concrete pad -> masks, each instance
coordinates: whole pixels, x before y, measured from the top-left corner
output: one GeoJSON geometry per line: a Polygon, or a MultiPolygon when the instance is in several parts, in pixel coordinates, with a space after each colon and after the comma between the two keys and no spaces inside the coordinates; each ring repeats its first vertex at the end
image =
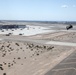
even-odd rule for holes
{"type": "Polygon", "coordinates": [[[76,68],[76,63],[72,63],[70,64],[60,64],[58,65],[54,68],[52,69],[61,69],[72,68],[76,68]]]}
{"type": "Polygon", "coordinates": [[[64,64],[68,63],[68,64],[72,62],[74,62],[75,64],[76,60],[74,59],[66,59],[61,62],[63,64],[64,62],[64,64]]]}
{"type": "Polygon", "coordinates": [[[51,71],[50,73],[50,71],[45,74],[46,75],[76,75],[76,71],[73,69],[69,69],[67,70],[55,71],[51,71]]]}
{"type": "Polygon", "coordinates": [[[76,51],[74,52],[62,61],[52,69],[45,74],[46,75],[76,75],[76,58],[75,60],[76,56],[76,51]],[[73,58],[70,58],[71,57],[73,58]]]}

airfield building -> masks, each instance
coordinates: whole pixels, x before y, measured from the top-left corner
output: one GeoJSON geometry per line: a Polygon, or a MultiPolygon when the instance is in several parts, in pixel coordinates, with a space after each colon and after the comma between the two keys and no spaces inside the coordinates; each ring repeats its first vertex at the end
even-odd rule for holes
{"type": "Polygon", "coordinates": [[[26,28],[26,25],[0,25],[0,29],[11,29],[22,28],[26,28]]]}

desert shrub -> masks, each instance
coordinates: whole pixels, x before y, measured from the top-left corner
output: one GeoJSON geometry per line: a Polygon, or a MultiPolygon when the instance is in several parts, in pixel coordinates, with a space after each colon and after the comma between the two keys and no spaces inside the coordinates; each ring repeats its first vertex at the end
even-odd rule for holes
{"type": "Polygon", "coordinates": [[[5,53],[1,56],[4,57],[6,54],[5,53]]]}
{"type": "Polygon", "coordinates": [[[33,51],[33,49],[30,50],[33,51]]]}
{"type": "Polygon", "coordinates": [[[5,62],[4,62],[3,61],[4,65],[8,64],[5,62]]]}
{"type": "Polygon", "coordinates": [[[0,66],[3,66],[1,63],[0,66]]]}
{"type": "Polygon", "coordinates": [[[18,59],[21,59],[19,56],[18,59]]]}
{"type": "Polygon", "coordinates": [[[51,46],[46,49],[49,50],[50,50],[54,48],[55,47],[51,47],[51,46]]]}
{"type": "Polygon", "coordinates": [[[18,43],[14,43],[18,46],[20,45],[18,43]]]}
{"type": "Polygon", "coordinates": [[[37,53],[37,55],[38,57],[39,53],[37,53]]]}
{"type": "Polygon", "coordinates": [[[0,67],[0,70],[4,70],[3,67],[0,67]]]}
{"type": "Polygon", "coordinates": [[[11,67],[10,63],[8,66],[9,67],[11,67]]]}
{"type": "Polygon", "coordinates": [[[9,44],[7,47],[9,47],[11,45],[9,44]]]}
{"type": "Polygon", "coordinates": [[[26,57],[23,58],[26,59],[26,57]]]}
{"type": "Polygon", "coordinates": [[[6,73],[3,73],[3,75],[6,75],[6,73]]]}
{"type": "Polygon", "coordinates": [[[46,46],[43,46],[44,49],[46,49],[46,46]]]}
{"type": "Polygon", "coordinates": [[[22,47],[19,48],[22,49],[22,47]]]}

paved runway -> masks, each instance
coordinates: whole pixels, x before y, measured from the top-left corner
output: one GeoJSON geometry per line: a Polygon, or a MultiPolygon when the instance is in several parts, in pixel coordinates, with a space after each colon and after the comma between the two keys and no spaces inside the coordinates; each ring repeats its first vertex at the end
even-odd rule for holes
{"type": "Polygon", "coordinates": [[[45,74],[46,75],[76,75],[76,51],[75,51],[65,59],[62,61],[52,69],[45,74]]]}

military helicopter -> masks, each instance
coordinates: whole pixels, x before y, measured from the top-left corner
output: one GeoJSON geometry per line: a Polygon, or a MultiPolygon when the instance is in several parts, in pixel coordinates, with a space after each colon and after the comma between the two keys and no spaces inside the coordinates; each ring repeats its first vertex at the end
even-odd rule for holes
{"type": "Polygon", "coordinates": [[[72,26],[74,25],[69,24],[71,25],[66,26],[67,31],[68,30],[74,27],[72,26]]]}

